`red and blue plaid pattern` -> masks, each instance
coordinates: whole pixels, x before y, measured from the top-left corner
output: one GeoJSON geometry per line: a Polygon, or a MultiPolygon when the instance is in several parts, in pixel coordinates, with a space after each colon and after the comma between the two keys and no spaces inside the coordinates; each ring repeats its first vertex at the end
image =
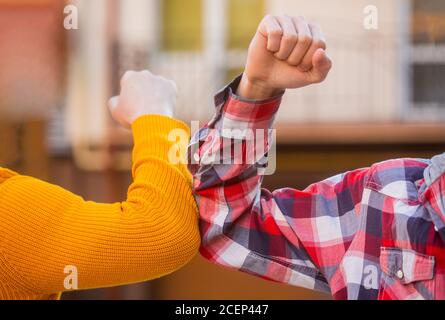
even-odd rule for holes
{"type": "Polygon", "coordinates": [[[194,178],[194,187],[201,214],[202,255],[210,261],[270,280],[331,293],[335,299],[445,299],[445,154],[431,160],[413,159],[398,159],[376,164],[371,167],[348,172],[314,184],[304,190],[284,189],[271,192],[261,189],[262,177],[259,173],[267,159],[267,147],[263,159],[256,164],[243,164],[239,161],[212,163],[207,159],[214,153],[235,155],[218,149],[241,144],[246,152],[244,137],[224,137],[223,129],[270,129],[282,99],[278,98],[263,102],[244,101],[232,93],[239,79],[218,94],[216,98],[217,112],[213,120],[192,139],[189,155],[202,162],[190,165],[194,178]]]}

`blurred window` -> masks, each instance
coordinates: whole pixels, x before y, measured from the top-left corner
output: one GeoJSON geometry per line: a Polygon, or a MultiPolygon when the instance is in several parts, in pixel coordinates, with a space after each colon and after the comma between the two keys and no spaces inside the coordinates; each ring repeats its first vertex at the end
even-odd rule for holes
{"type": "Polygon", "coordinates": [[[262,19],[265,11],[265,0],[228,0],[228,41],[227,45],[229,49],[246,49],[256,31],[257,27],[262,19]]]}
{"type": "Polygon", "coordinates": [[[227,44],[226,45],[229,51],[228,60],[229,58],[226,76],[228,81],[232,80],[234,76],[238,75],[242,72],[245,61],[245,53],[255,32],[265,13],[265,0],[227,0],[228,2],[227,44]]]}
{"type": "Polygon", "coordinates": [[[413,9],[413,42],[426,44],[437,43],[445,44],[445,1],[441,0],[414,0],[413,9]]]}
{"type": "Polygon", "coordinates": [[[162,0],[163,10],[163,49],[166,51],[200,51],[203,47],[203,34],[202,30],[203,22],[203,9],[202,0],[162,0]]]}
{"type": "Polygon", "coordinates": [[[445,0],[413,0],[412,25],[413,60],[412,71],[412,77],[413,93],[412,100],[415,108],[445,108],[445,92],[443,88],[445,84],[445,0]]]}

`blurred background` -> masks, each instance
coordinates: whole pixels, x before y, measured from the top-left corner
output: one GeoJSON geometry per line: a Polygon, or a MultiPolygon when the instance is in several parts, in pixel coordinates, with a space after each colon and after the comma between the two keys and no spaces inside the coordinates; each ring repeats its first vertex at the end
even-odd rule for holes
{"type": "MultiPolygon", "coordinates": [[[[441,0],[189,0],[0,0],[0,165],[58,184],[90,200],[112,202],[124,200],[130,179],[132,137],[130,133],[116,126],[109,117],[106,106],[107,99],[118,92],[120,77],[126,69],[148,69],[177,81],[180,91],[177,116],[184,121],[199,120],[204,124],[213,114],[213,93],[242,71],[248,44],[265,13],[303,15],[320,23],[327,34],[329,52],[334,62],[334,69],[326,82],[321,85],[287,93],[277,123],[278,148],[277,174],[266,178],[265,187],[273,189],[283,187],[303,188],[311,183],[343,171],[366,166],[385,159],[400,157],[430,157],[445,151],[445,1],[441,0]],[[64,21],[70,11],[63,12],[68,4],[78,9],[71,18],[78,18],[78,29],[65,30],[64,21]],[[363,23],[370,13],[364,8],[378,9],[377,29],[366,28],[363,23]]],[[[66,294],[65,299],[328,299],[330,296],[268,282],[212,265],[197,256],[186,268],[166,278],[138,285],[66,294]]]]}

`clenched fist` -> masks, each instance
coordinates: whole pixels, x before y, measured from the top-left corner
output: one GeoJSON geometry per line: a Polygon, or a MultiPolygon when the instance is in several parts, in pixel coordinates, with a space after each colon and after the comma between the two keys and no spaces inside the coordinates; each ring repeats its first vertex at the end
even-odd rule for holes
{"type": "Polygon", "coordinates": [[[123,126],[129,128],[136,119],[142,116],[151,114],[156,115],[173,116],[177,95],[177,91],[176,84],[172,81],[166,79],[152,74],[148,71],[135,72],[133,71],[126,72],[121,81],[121,91],[120,95],[110,99],[109,106],[113,118],[123,126]]]}
{"type": "Polygon", "coordinates": [[[321,82],[325,79],[331,68],[332,64],[326,53],[326,44],[324,36],[319,26],[308,22],[303,17],[277,16],[268,15],[263,19],[249,48],[247,64],[238,91],[238,95],[251,99],[265,99],[281,93],[284,89],[294,89],[321,82]]]}

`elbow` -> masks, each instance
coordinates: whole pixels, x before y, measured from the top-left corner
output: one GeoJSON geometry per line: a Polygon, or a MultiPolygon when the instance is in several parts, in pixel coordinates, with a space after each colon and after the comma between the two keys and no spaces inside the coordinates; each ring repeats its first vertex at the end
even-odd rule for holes
{"type": "Polygon", "coordinates": [[[157,192],[152,197],[146,196],[133,199],[123,204],[124,213],[132,222],[132,230],[135,224],[141,227],[137,231],[139,237],[132,236],[131,242],[139,248],[135,253],[140,258],[135,261],[139,266],[144,281],[161,277],[175,272],[190,262],[198,253],[200,245],[200,239],[197,206],[189,185],[184,183],[182,188],[178,188],[167,195],[162,195],[157,192]]]}
{"type": "Polygon", "coordinates": [[[163,240],[158,243],[157,266],[161,268],[161,274],[157,276],[162,276],[170,274],[180,269],[186,265],[198,254],[201,241],[199,232],[198,217],[196,206],[194,204],[189,210],[182,208],[182,210],[176,210],[171,213],[171,219],[168,219],[168,223],[164,223],[161,234],[163,240]]]}
{"type": "Polygon", "coordinates": [[[181,241],[180,239],[173,250],[175,256],[174,261],[171,272],[177,271],[178,270],[185,266],[198,254],[200,246],[201,240],[199,233],[198,227],[196,224],[192,229],[184,230],[181,241]]]}
{"type": "Polygon", "coordinates": [[[193,212],[194,217],[187,223],[183,227],[176,229],[176,233],[175,231],[177,241],[173,241],[171,250],[173,257],[172,261],[174,261],[172,266],[173,268],[172,272],[173,272],[185,266],[189,262],[198,254],[201,243],[201,239],[199,231],[198,221],[198,217],[196,211],[193,212]]]}

